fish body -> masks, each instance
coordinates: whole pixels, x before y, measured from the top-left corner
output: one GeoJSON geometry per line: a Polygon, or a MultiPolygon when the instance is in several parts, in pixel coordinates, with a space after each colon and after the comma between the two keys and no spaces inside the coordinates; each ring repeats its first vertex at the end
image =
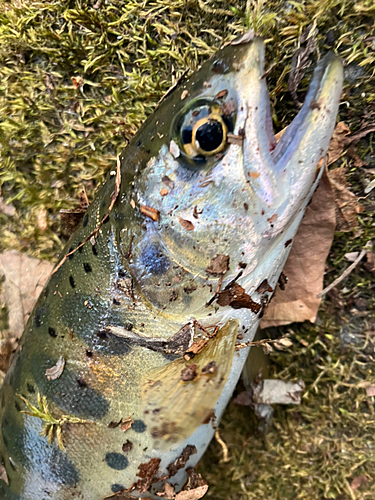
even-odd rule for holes
{"type": "Polygon", "coordinates": [[[261,315],[273,293],[306,206],[319,181],[336,118],[342,83],[341,62],[330,53],[319,63],[301,111],[276,145],[264,72],[264,42],[245,37],[221,49],[208,63],[168,94],[120,157],[117,171],[114,167],[77,228],[39,299],[22,336],[19,349],[1,389],[0,421],[1,425],[0,458],[7,479],[0,482],[0,498],[7,500],[101,500],[122,491],[120,498],[161,498],[156,493],[166,492],[165,480],[178,492],[186,481],[187,469],[193,468],[205,451],[241,373],[249,348],[236,349],[236,344],[253,340],[261,315]]]}

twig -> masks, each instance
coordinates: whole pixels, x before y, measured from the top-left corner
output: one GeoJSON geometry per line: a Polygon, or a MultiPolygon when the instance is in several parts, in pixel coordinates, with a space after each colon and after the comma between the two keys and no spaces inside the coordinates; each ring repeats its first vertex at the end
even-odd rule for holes
{"type": "Polygon", "coordinates": [[[344,271],[342,275],[335,280],[318,294],[317,293],[317,298],[321,298],[322,297],[332,289],[335,287],[349,275],[359,263],[361,261],[368,251],[371,244],[371,242],[367,242],[365,246],[355,261],[344,271]]]}
{"type": "Polygon", "coordinates": [[[114,191],[111,196],[111,201],[107,211],[105,215],[99,223],[95,230],[86,237],[83,240],[80,244],[71,251],[65,254],[65,255],[58,265],[54,269],[51,274],[52,275],[57,272],[58,269],[64,264],[68,257],[76,252],[80,248],[88,241],[98,233],[102,225],[109,215],[115,203],[118,196],[120,187],[121,179],[121,165],[119,157],[117,159],[117,165],[115,181],[115,187],[114,191]]]}
{"type": "Polygon", "coordinates": [[[225,442],[220,438],[218,427],[215,431],[215,438],[222,448],[223,453],[223,457],[222,461],[223,463],[227,463],[229,461],[228,454],[228,448],[225,442]]]}

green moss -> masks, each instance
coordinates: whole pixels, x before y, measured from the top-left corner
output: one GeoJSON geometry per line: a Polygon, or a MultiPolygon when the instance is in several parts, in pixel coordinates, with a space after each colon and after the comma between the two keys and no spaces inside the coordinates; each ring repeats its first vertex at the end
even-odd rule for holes
{"type": "MultiPolygon", "coordinates": [[[[12,218],[0,213],[0,251],[15,248],[41,258],[55,259],[64,242],[60,232],[58,213],[61,208],[73,208],[77,203],[77,194],[83,184],[91,199],[105,172],[114,166],[116,157],[173,82],[188,68],[192,70],[215,51],[223,42],[252,27],[267,40],[268,77],[275,129],[279,130],[289,123],[298,110],[288,91],[287,82],[291,62],[301,32],[312,23],[316,24],[318,52],[323,53],[332,48],[344,58],[348,78],[338,116],[356,132],[364,122],[373,122],[375,117],[374,90],[374,0],[342,0],[264,1],[216,0],[74,1],[44,2],[16,0],[0,2],[0,195],[15,205],[17,212],[12,218]],[[37,222],[43,209],[47,211],[47,229],[37,222]]],[[[340,286],[337,294],[326,299],[321,309],[318,325],[293,326],[294,347],[289,352],[272,354],[270,368],[275,376],[288,379],[303,378],[307,388],[302,405],[295,408],[277,408],[273,422],[265,437],[256,432],[257,424],[249,409],[230,406],[223,420],[220,436],[228,443],[230,462],[220,464],[221,448],[214,442],[202,462],[202,470],[211,485],[207,498],[240,500],[245,499],[372,499],[375,484],[373,401],[358,384],[365,379],[375,385],[371,318],[375,311],[373,276],[360,266],[340,286]],[[358,296],[367,300],[367,317],[361,318],[352,311],[358,296]],[[368,481],[356,490],[349,489],[352,479],[364,474],[368,481]],[[354,336],[340,334],[346,324],[354,336]],[[347,338],[358,339],[360,343],[347,343],[347,338]],[[309,347],[303,347],[299,339],[307,340],[309,347]]],[[[331,283],[345,268],[344,253],[359,250],[365,242],[375,238],[373,222],[374,192],[362,201],[366,210],[360,217],[359,232],[337,234],[329,257],[326,280],[331,283]]],[[[350,160],[343,158],[337,164],[347,164],[350,187],[361,198],[370,170],[354,168],[350,160]]],[[[367,135],[356,147],[360,157],[375,164],[373,138],[367,135]]],[[[298,88],[302,99],[307,86],[312,66],[298,88]]]]}

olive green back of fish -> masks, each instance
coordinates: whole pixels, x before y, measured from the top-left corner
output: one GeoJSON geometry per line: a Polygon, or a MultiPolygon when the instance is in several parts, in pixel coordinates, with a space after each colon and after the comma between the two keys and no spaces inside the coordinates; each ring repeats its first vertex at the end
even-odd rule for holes
{"type": "MultiPolygon", "coordinates": [[[[0,415],[1,427],[0,458],[6,470],[9,486],[0,481],[0,497],[5,500],[22,499],[29,500],[49,498],[59,500],[71,499],[73,493],[95,500],[129,485],[123,483],[123,471],[127,470],[127,477],[135,479],[140,462],[147,461],[147,448],[152,448],[152,439],[147,431],[140,408],[141,387],[146,373],[163,369],[177,356],[151,350],[108,332],[109,326],[122,328],[137,335],[156,338],[169,337],[179,331],[193,311],[203,307],[211,295],[218,278],[207,277],[204,270],[209,262],[206,257],[202,268],[199,248],[195,253],[200,276],[165,255],[159,241],[148,227],[149,221],[140,210],[136,193],[146,189],[148,180],[142,174],[149,162],[169,140],[174,117],[186,106],[181,94],[189,94],[189,101],[199,96],[212,74],[210,61],[192,81],[179,86],[164,101],[158,110],[147,122],[121,157],[121,185],[114,207],[96,234],[83,245],[78,247],[97,228],[107,212],[115,189],[115,176],[111,172],[62,254],[73,251],[52,276],[43,291],[28,322],[14,361],[2,387],[0,415]],[[56,365],[63,358],[63,369],[53,381],[47,378],[46,371],[56,365]],[[130,428],[124,432],[121,427],[129,416],[130,428]],[[47,405],[38,406],[38,396],[46,399],[47,405]],[[42,434],[48,432],[50,441],[42,434]]],[[[222,58],[223,69],[213,74],[215,78],[221,73],[233,71],[229,47],[222,58]]],[[[230,363],[236,328],[230,327],[229,358],[230,363]]],[[[241,58],[242,49],[237,47],[237,60],[241,58]]],[[[187,175],[198,175],[192,166],[187,175]]]]}

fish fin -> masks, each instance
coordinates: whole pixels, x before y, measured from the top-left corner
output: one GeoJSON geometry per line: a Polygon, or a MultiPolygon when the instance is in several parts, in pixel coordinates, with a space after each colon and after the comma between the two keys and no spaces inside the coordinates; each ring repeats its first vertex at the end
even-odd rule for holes
{"type": "Polygon", "coordinates": [[[182,358],[172,361],[165,366],[149,372],[146,376],[141,390],[143,405],[144,419],[154,440],[154,447],[162,450],[172,447],[190,436],[201,424],[208,423],[213,415],[214,407],[227,381],[233,357],[238,327],[238,321],[230,320],[219,330],[215,337],[210,339],[207,344],[191,361],[187,362],[182,358]]]}

